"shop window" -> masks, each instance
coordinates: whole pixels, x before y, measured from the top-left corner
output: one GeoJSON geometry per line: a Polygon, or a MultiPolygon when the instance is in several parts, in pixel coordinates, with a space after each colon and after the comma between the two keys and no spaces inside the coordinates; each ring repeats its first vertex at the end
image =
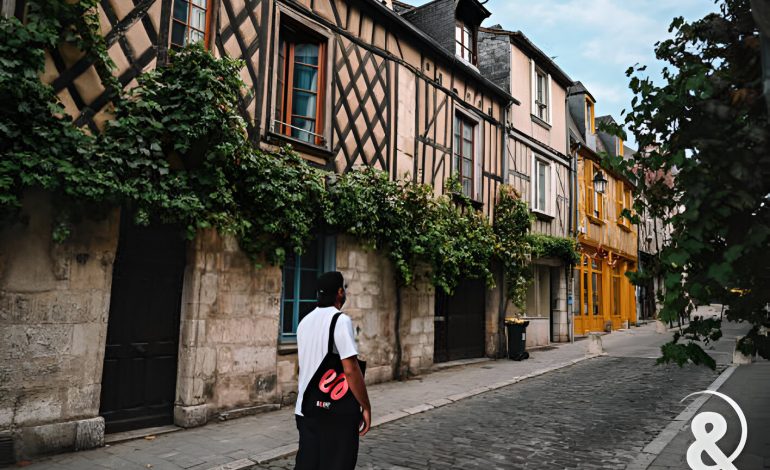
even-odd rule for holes
{"type": "Polygon", "coordinates": [[[297,327],[302,318],[315,308],[317,303],[317,279],[323,272],[336,270],[336,246],[334,236],[318,236],[309,246],[304,253],[300,255],[292,254],[288,256],[283,268],[280,321],[280,339],[284,342],[296,341],[296,335],[297,327]]]}
{"type": "Polygon", "coordinates": [[[177,49],[185,46],[188,44],[202,41],[205,46],[208,47],[208,43],[210,24],[211,0],[174,0],[173,7],[172,27],[171,34],[171,47],[177,49]]]}
{"type": "Polygon", "coordinates": [[[601,261],[593,258],[591,260],[591,277],[592,283],[591,287],[592,291],[592,313],[594,316],[598,316],[602,315],[602,310],[601,306],[602,302],[602,265],[601,261]]]}
{"type": "Polygon", "coordinates": [[[292,23],[287,22],[281,26],[279,37],[277,88],[277,98],[274,127],[279,133],[313,145],[323,145],[327,142],[323,135],[326,115],[325,101],[326,72],[325,67],[326,59],[327,40],[292,23]]]}
{"type": "Polygon", "coordinates": [[[619,316],[621,312],[621,262],[622,261],[616,260],[614,265],[612,269],[612,313],[613,316],[619,316]]]}

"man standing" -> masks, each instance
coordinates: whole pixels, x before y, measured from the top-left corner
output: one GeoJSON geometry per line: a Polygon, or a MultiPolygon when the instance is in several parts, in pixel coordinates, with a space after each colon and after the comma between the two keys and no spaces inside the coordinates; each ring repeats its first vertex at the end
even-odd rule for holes
{"type": "Polygon", "coordinates": [[[338,272],[327,272],[318,278],[318,306],[300,321],[297,332],[299,370],[298,391],[295,415],[299,436],[299,448],[296,458],[295,470],[347,470],[355,468],[360,437],[368,432],[371,420],[371,409],[363,375],[357,360],[357,351],[351,319],[345,313],[339,316],[334,332],[334,350],[340,357],[349,389],[362,408],[362,415],[345,416],[341,415],[303,416],[302,411],[303,396],[310,381],[326,355],[332,318],[339,312],[346,299],[343,275],[338,272]]]}

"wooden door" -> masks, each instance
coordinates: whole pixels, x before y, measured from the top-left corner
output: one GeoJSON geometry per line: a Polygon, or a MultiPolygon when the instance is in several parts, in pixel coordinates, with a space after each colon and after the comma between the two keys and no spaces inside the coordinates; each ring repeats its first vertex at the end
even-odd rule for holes
{"type": "Polygon", "coordinates": [[[485,308],[486,288],[484,280],[464,280],[456,287],[454,295],[449,296],[439,291],[436,295],[435,312],[434,362],[442,362],[470,358],[484,357],[485,346],[485,308]]]}
{"type": "Polygon", "coordinates": [[[176,381],[180,307],[185,261],[185,244],[179,227],[167,226],[135,227],[126,215],[121,222],[121,233],[114,267],[101,394],[100,413],[105,418],[106,432],[116,432],[172,423],[176,381]]]}

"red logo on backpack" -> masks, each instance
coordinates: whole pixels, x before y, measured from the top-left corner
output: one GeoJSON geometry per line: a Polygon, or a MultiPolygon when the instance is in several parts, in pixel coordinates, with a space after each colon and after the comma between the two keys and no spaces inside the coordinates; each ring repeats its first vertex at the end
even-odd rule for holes
{"type": "Polygon", "coordinates": [[[338,375],[333,369],[329,369],[321,378],[319,382],[319,388],[322,392],[330,394],[330,398],[335,401],[341,399],[347,392],[349,388],[344,372],[338,375]]]}

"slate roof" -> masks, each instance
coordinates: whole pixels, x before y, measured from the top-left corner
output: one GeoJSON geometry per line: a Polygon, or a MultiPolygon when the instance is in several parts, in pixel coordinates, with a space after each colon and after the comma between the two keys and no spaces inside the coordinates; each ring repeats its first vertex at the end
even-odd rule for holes
{"type": "Polygon", "coordinates": [[[500,24],[489,27],[481,27],[480,31],[493,34],[501,34],[508,35],[512,43],[524,52],[528,56],[532,57],[540,67],[549,73],[560,84],[565,87],[569,87],[573,84],[573,80],[556,64],[554,60],[543,51],[535,44],[521,31],[511,31],[503,29],[500,24]]]}
{"type": "Polygon", "coordinates": [[[595,103],[597,101],[596,100],[593,96],[582,83],[581,81],[575,81],[570,88],[570,94],[575,94],[584,93],[588,95],[595,103]]]}
{"type": "MultiPolygon", "coordinates": [[[[381,15],[384,20],[390,20],[396,26],[414,36],[435,52],[442,56],[447,62],[475,80],[499,97],[520,106],[520,102],[507,92],[483,76],[476,70],[472,67],[466,64],[428,35],[423,31],[408,21],[395,11],[382,4],[379,0],[361,0],[381,15]]],[[[472,1],[478,3],[477,0],[467,0],[472,1]]]]}

